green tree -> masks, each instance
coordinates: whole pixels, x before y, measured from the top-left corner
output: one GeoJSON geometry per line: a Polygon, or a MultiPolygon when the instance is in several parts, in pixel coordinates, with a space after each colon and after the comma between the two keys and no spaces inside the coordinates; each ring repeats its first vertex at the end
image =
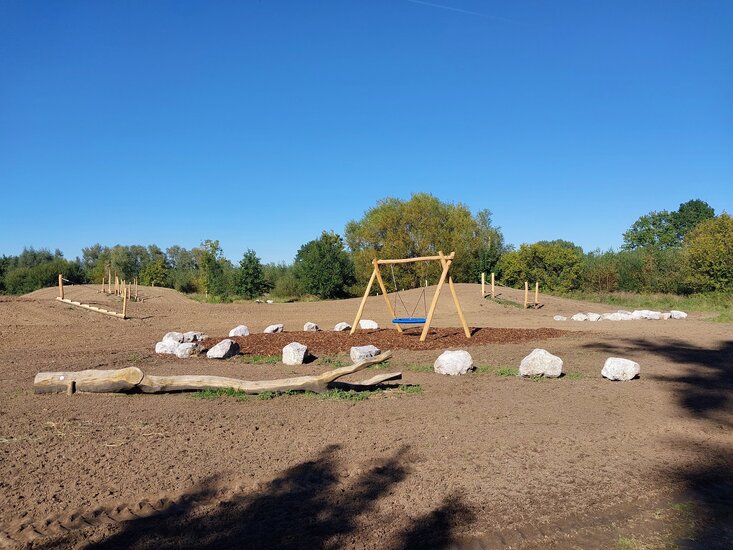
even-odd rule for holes
{"type": "Polygon", "coordinates": [[[640,217],[623,235],[624,244],[623,248],[627,250],[634,250],[640,248],[651,247],[662,249],[677,246],[679,242],[674,224],[674,218],[673,214],[665,210],[657,212],[655,211],[640,217]]]}
{"type": "Polygon", "coordinates": [[[695,199],[681,204],[678,209],[673,215],[672,222],[676,232],[677,239],[681,242],[687,234],[699,224],[704,221],[715,217],[715,211],[709,204],[699,199],[695,199]]]}
{"type": "MultiPolygon", "coordinates": [[[[392,197],[380,200],[376,206],[368,210],[361,220],[349,222],[346,227],[345,238],[354,258],[357,280],[364,285],[372,273],[372,258],[405,258],[436,255],[440,249],[447,254],[454,250],[456,254],[451,272],[455,281],[476,281],[481,271],[490,271],[504,249],[503,237],[500,230],[492,226],[490,213],[487,209],[474,216],[467,207],[461,204],[444,203],[429,193],[414,194],[407,202],[392,197]]],[[[396,283],[399,288],[409,288],[419,286],[426,279],[436,282],[442,269],[438,262],[404,264],[394,269],[396,283]]]]}
{"type": "Polygon", "coordinates": [[[163,258],[159,258],[154,261],[146,263],[140,271],[140,283],[149,286],[164,286],[168,280],[168,275],[169,269],[165,259],[163,258]]]}
{"type": "Polygon", "coordinates": [[[509,286],[520,286],[524,281],[539,282],[541,287],[551,291],[570,291],[579,287],[583,253],[581,248],[568,241],[556,240],[554,241],[542,241],[532,244],[522,244],[518,250],[505,253],[501,258],[497,266],[500,279],[509,286]]]}
{"type": "Polygon", "coordinates": [[[200,286],[205,293],[218,297],[222,297],[226,295],[226,283],[223,263],[224,263],[223,253],[218,240],[205,240],[201,244],[201,246],[193,251],[197,257],[197,263],[200,267],[200,286]]]}
{"type": "Polygon", "coordinates": [[[248,249],[243,255],[238,272],[238,281],[236,291],[237,294],[248,299],[253,299],[262,295],[267,289],[267,284],[264,277],[263,267],[254,250],[248,249]]]}
{"type": "Polygon", "coordinates": [[[693,292],[718,291],[729,292],[733,291],[733,218],[726,212],[715,218],[706,220],[699,224],[686,235],[682,257],[682,262],[686,289],[693,292]]]}
{"type": "Polygon", "coordinates": [[[295,279],[303,292],[316,295],[322,298],[335,298],[348,295],[348,288],[355,282],[354,271],[354,266],[350,256],[345,250],[342,238],[333,232],[324,232],[320,238],[306,243],[299,249],[294,263],[293,272],[295,279]]]}

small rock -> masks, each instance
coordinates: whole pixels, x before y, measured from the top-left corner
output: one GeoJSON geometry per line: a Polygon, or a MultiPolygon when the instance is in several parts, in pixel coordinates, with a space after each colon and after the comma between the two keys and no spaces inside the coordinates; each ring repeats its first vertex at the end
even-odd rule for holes
{"type": "Polygon", "coordinates": [[[283,332],[284,326],[283,324],[274,324],[265,328],[263,332],[266,333],[278,333],[283,332]]]}
{"type": "Polygon", "coordinates": [[[155,344],[155,352],[159,354],[175,354],[176,349],[179,343],[173,340],[164,340],[155,344]]]}
{"type": "Polygon", "coordinates": [[[587,313],[587,320],[590,321],[595,322],[601,320],[601,315],[596,313],[587,313]]]}
{"type": "Polygon", "coordinates": [[[633,361],[627,359],[611,357],[606,360],[601,373],[603,377],[612,380],[631,380],[640,374],[640,365],[633,361]]]}
{"type": "Polygon", "coordinates": [[[191,342],[185,342],[178,345],[175,350],[175,355],[179,358],[187,358],[197,354],[200,349],[197,343],[191,342]]]}
{"type": "Polygon", "coordinates": [[[532,376],[541,375],[545,377],[552,378],[558,377],[562,374],[563,364],[562,359],[554,355],[543,349],[536,348],[520,362],[519,373],[522,376],[532,376]]]}
{"type": "Polygon", "coordinates": [[[181,343],[184,342],[184,334],[180,332],[178,332],[173,331],[165,334],[163,338],[163,341],[169,340],[177,343],[181,343]]]}
{"type": "Polygon", "coordinates": [[[334,326],[334,331],[344,331],[351,330],[352,326],[345,322],[340,322],[334,326]]]}
{"type": "Polygon", "coordinates": [[[560,315],[555,315],[553,318],[553,320],[558,321],[566,321],[567,319],[567,317],[560,315]]]}
{"type": "Polygon", "coordinates": [[[243,325],[240,325],[230,330],[228,336],[232,337],[241,336],[249,336],[250,332],[247,326],[243,325]]]}
{"type": "Polygon", "coordinates": [[[578,313],[574,315],[570,318],[574,321],[587,321],[588,319],[587,315],[583,313],[578,313]]]}
{"type": "Polygon", "coordinates": [[[315,323],[311,322],[308,322],[304,324],[303,330],[307,332],[316,332],[319,330],[319,326],[315,323]]]}
{"type": "Polygon", "coordinates": [[[627,314],[620,312],[616,312],[614,313],[607,313],[602,315],[602,319],[606,320],[615,321],[632,320],[631,314],[627,314]]]}
{"type": "Polygon", "coordinates": [[[351,348],[350,352],[350,356],[353,362],[359,362],[369,358],[375,357],[381,353],[381,350],[375,346],[371,345],[365,346],[356,346],[351,348]]]}
{"type": "Polygon", "coordinates": [[[663,312],[661,315],[663,320],[669,320],[671,317],[671,312],[663,312]]]}
{"type": "Polygon", "coordinates": [[[240,349],[239,345],[234,341],[229,339],[225,339],[220,342],[207,351],[207,358],[212,359],[225,359],[237,354],[240,349]]]}
{"type": "Polygon", "coordinates": [[[273,304],[274,302],[273,300],[269,299],[265,301],[267,302],[265,303],[269,304],[273,304]]]}
{"type": "Polygon", "coordinates": [[[688,317],[688,314],[682,311],[676,310],[671,310],[670,313],[672,319],[684,319],[688,317]]]}
{"type": "Polygon", "coordinates": [[[648,316],[647,314],[647,319],[652,320],[661,320],[662,318],[662,313],[657,311],[649,311],[648,316]]]}
{"type": "Polygon", "coordinates": [[[450,351],[445,351],[434,361],[434,372],[446,375],[463,375],[470,371],[473,367],[473,361],[471,356],[467,351],[461,350],[450,351]]]}
{"type": "Polygon", "coordinates": [[[190,331],[183,334],[183,343],[199,342],[208,338],[208,336],[200,332],[194,331],[190,331]]]}
{"type": "Polygon", "coordinates": [[[378,329],[379,327],[377,323],[375,322],[376,321],[363,319],[359,321],[359,325],[361,329],[366,329],[364,330],[373,329],[378,329]]]}
{"type": "Polygon", "coordinates": [[[292,342],[284,347],[282,351],[282,362],[286,365],[300,365],[304,362],[307,352],[307,346],[297,342],[292,342]]]}

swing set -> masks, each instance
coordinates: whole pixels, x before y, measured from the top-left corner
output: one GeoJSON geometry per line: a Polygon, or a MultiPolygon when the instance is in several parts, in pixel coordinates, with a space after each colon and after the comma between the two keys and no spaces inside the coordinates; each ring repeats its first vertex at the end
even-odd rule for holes
{"type": "Polygon", "coordinates": [[[424,341],[427,336],[435,311],[442,287],[447,279],[455,307],[463,327],[465,336],[470,339],[471,334],[466,322],[457,296],[452,278],[448,274],[456,252],[446,255],[440,250],[438,255],[412,258],[394,259],[372,259],[373,271],[364,294],[351,329],[350,334],[354,334],[362,315],[369,294],[375,280],[378,282],[386,305],[398,332],[403,333],[402,325],[423,325],[420,341],[424,341]],[[426,295],[427,282],[416,305],[410,310],[400,295],[394,272],[394,264],[439,261],[443,269],[429,308],[427,310],[426,295]],[[394,306],[390,300],[380,269],[380,265],[390,265],[394,287],[394,306]],[[397,317],[396,312],[398,299],[407,313],[407,317],[397,317]],[[421,300],[424,310],[424,317],[414,317],[421,300]]]}

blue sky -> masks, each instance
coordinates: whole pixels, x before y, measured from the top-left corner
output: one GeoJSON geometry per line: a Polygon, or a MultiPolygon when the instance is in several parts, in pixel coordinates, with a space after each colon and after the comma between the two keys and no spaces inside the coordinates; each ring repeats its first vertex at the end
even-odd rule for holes
{"type": "Polygon", "coordinates": [[[639,216],[652,210],[676,209],[681,202],[701,197],[719,212],[733,207],[733,1],[584,1],[390,0],[193,2],[189,1],[61,2],[4,0],[0,5],[0,180],[4,205],[0,219],[0,254],[16,254],[25,246],[59,248],[70,258],[94,242],[196,246],[204,239],[219,239],[226,255],[235,261],[250,247],[265,261],[291,261],[300,245],[329,229],[339,231],[386,195],[407,198],[414,192],[430,192],[445,201],[466,203],[474,212],[488,207],[510,244],[560,238],[576,242],[587,250],[620,246],[623,233],[639,216]]]}

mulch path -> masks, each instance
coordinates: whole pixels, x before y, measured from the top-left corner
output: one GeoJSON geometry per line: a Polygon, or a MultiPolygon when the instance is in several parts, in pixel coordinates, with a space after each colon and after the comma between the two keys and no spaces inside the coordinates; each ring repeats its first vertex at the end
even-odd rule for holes
{"type": "MultiPolygon", "coordinates": [[[[357,332],[351,336],[347,331],[341,332],[329,331],[307,332],[298,331],[270,334],[258,333],[243,337],[231,337],[240,345],[242,354],[253,355],[279,355],[286,344],[296,341],[307,346],[309,353],[317,356],[349,351],[352,346],[374,345],[382,350],[393,350],[398,349],[421,350],[460,348],[490,344],[519,343],[561,337],[569,332],[551,328],[529,329],[503,328],[473,328],[471,339],[466,338],[461,328],[437,328],[431,329],[425,342],[418,341],[422,330],[418,328],[408,328],[400,335],[396,330],[384,329],[357,332]]],[[[206,344],[212,346],[225,338],[219,337],[208,340],[206,344]]]]}

